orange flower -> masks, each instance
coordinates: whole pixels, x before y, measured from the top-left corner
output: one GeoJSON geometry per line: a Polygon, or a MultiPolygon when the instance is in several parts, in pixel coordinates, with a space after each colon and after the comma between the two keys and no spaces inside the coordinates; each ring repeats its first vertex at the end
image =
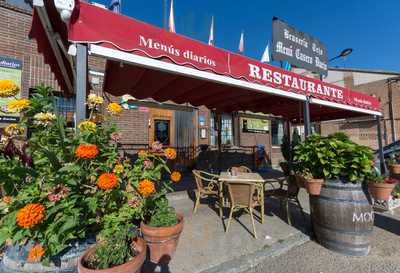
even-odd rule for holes
{"type": "Polygon", "coordinates": [[[154,193],[155,191],[155,186],[153,182],[147,179],[145,179],[139,182],[139,184],[138,189],[139,193],[145,197],[147,197],[154,193]]]}
{"type": "Polygon", "coordinates": [[[170,176],[171,180],[176,183],[180,181],[182,176],[180,172],[176,171],[173,171],[170,176]]]}
{"type": "Polygon", "coordinates": [[[118,179],[116,175],[112,173],[103,173],[99,178],[97,184],[97,186],[101,189],[106,190],[114,188],[118,186],[118,179]]]}
{"type": "Polygon", "coordinates": [[[97,146],[93,144],[81,144],[76,148],[75,153],[75,155],[80,158],[91,159],[95,157],[99,154],[99,151],[97,146]]]}
{"type": "Polygon", "coordinates": [[[17,223],[20,227],[28,229],[40,223],[44,218],[45,207],[41,204],[37,203],[30,203],[25,206],[18,211],[16,215],[16,219],[17,223]]]}
{"type": "Polygon", "coordinates": [[[177,154],[176,150],[172,148],[167,148],[164,150],[165,156],[169,159],[174,160],[176,158],[177,154]]]}
{"type": "Polygon", "coordinates": [[[139,150],[138,155],[139,158],[143,158],[147,156],[147,152],[144,150],[139,150]]]}
{"type": "Polygon", "coordinates": [[[45,253],[45,251],[41,245],[37,243],[31,248],[28,254],[28,256],[27,261],[30,263],[36,263],[40,262],[42,257],[45,253]]]}

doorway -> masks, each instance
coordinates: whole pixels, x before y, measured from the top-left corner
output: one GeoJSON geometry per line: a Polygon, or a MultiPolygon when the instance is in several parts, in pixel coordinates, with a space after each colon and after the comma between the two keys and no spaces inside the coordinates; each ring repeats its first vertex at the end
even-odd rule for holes
{"type": "Polygon", "coordinates": [[[155,119],[154,122],[154,141],[157,141],[161,143],[166,146],[168,146],[171,144],[170,137],[170,120],[155,119]]]}

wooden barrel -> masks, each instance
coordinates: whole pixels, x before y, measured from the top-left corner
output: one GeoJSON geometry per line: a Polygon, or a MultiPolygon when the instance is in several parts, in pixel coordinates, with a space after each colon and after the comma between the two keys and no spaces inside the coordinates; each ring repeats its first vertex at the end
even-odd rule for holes
{"type": "Polygon", "coordinates": [[[323,185],[320,196],[310,196],[311,214],[313,224],[314,232],[319,243],[327,248],[345,255],[356,256],[367,256],[370,250],[370,236],[372,232],[374,220],[374,215],[370,201],[367,197],[367,187],[361,183],[354,183],[338,180],[328,180],[323,185]]]}

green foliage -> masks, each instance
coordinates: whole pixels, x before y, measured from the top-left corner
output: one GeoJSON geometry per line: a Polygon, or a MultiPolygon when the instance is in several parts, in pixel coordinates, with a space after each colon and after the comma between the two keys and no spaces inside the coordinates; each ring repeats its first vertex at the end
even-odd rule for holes
{"type": "MultiPolygon", "coordinates": [[[[112,140],[111,135],[116,132],[116,127],[107,119],[103,122],[96,125],[95,131],[82,131],[78,134],[74,129],[67,128],[65,118],[56,114],[55,119],[46,124],[35,123],[35,114],[47,112],[55,113],[53,92],[49,87],[39,86],[30,100],[30,107],[22,111],[22,116],[20,126],[30,130],[31,134],[28,140],[21,136],[13,136],[6,139],[6,143],[0,147],[0,184],[3,190],[2,194],[9,196],[12,202],[8,203],[0,202],[0,215],[3,216],[0,221],[0,246],[10,239],[12,243],[24,244],[29,240],[41,243],[45,250],[46,259],[59,254],[71,245],[74,240],[85,238],[89,234],[97,234],[104,229],[110,230],[112,223],[122,223],[113,218],[126,220],[120,232],[123,232],[125,225],[132,227],[133,220],[141,218],[141,204],[134,209],[129,209],[127,202],[137,194],[133,190],[127,190],[130,163],[119,156],[116,142],[112,140]],[[39,203],[45,207],[45,217],[40,223],[28,229],[20,227],[16,221],[16,215],[19,210],[29,203],[39,203]],[[97,185],[98,177],[104,173],[112,173],[116,164],[121,164],[125,167],[122,173],[115,174],[118,179],[118,184],[114,188],[106,190],[100,189],[97,185]],[[99,150],[99,155],[91,159],[83,159],[75,156],[75,151],[80,143],[95,144],[99,150]],[[8,143],[16,144],[11,154],[5,152],[8,143]]],[[[98,112],[97,108],[91,108],[90,116],[98,112]]],[[[103,265],[110,263],[110,260],[104,260],[103,265]]],[[[122,240],[122,234],[115,235],[122,240]]],[[[103,231],[104,237],[107,231],[103,231]]],[[[114,231],[118,229],[114,226],[114,231]]]]}
{"type": "Polygon", "coordinates": [[[310,173],[312,177],[317,178],[326,179],[342,177],[352,182],[362,182],[373,173],[373,151],[369,148],[352,142],[341,134],[325,137],[314,135],[309,136],[304,143],[297,145],[294,150],[294,160],[299,162],[297,172],[310,173]]]}
{"type": "Polygon", "coordinates": [[[163,199],[159,199],[156,203],[157,208],[155,210],[154,214],[151,216],[150,221],[148,224],[153,227],[167,227],[176,225],[178,222],[174,208],[168,206],[168,200],[165,198],[161,198],[163,199]]]}

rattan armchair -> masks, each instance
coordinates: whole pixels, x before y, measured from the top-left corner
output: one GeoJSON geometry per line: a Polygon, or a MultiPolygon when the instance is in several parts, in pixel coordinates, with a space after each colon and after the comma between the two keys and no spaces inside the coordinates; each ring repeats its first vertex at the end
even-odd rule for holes
{"type": "MultiPolygon", "coordinates": [[[[194,176],[196,183],[197,188],[196,197],[193,213],[196,213],[201,199],[204,198],[214,197],[219,198],[219,188],[218,175],[208,173],[204,171],[197,170],[193,170],[192,172],[194,176]]],[[[220,202],[219,207],[220,218],[221,216],[222,218],[222,205],[220,202]]],[[[217,201],[221,202],[221,200],[217,201]]]]}
{"type": "Polygon", "coordinates": [[[257,238],[253,211],[254,207],[259,206],[263,203],[263,200],[260,200],[260,196],[258,193],[256,184],[251,182],[224,182],[228,190],[230,205],[230,210],[228,222],[225,232],[228,232],[234,212],[241,209],[245,210],[250,214],[253,228],[253,237],[257,238]]]}

